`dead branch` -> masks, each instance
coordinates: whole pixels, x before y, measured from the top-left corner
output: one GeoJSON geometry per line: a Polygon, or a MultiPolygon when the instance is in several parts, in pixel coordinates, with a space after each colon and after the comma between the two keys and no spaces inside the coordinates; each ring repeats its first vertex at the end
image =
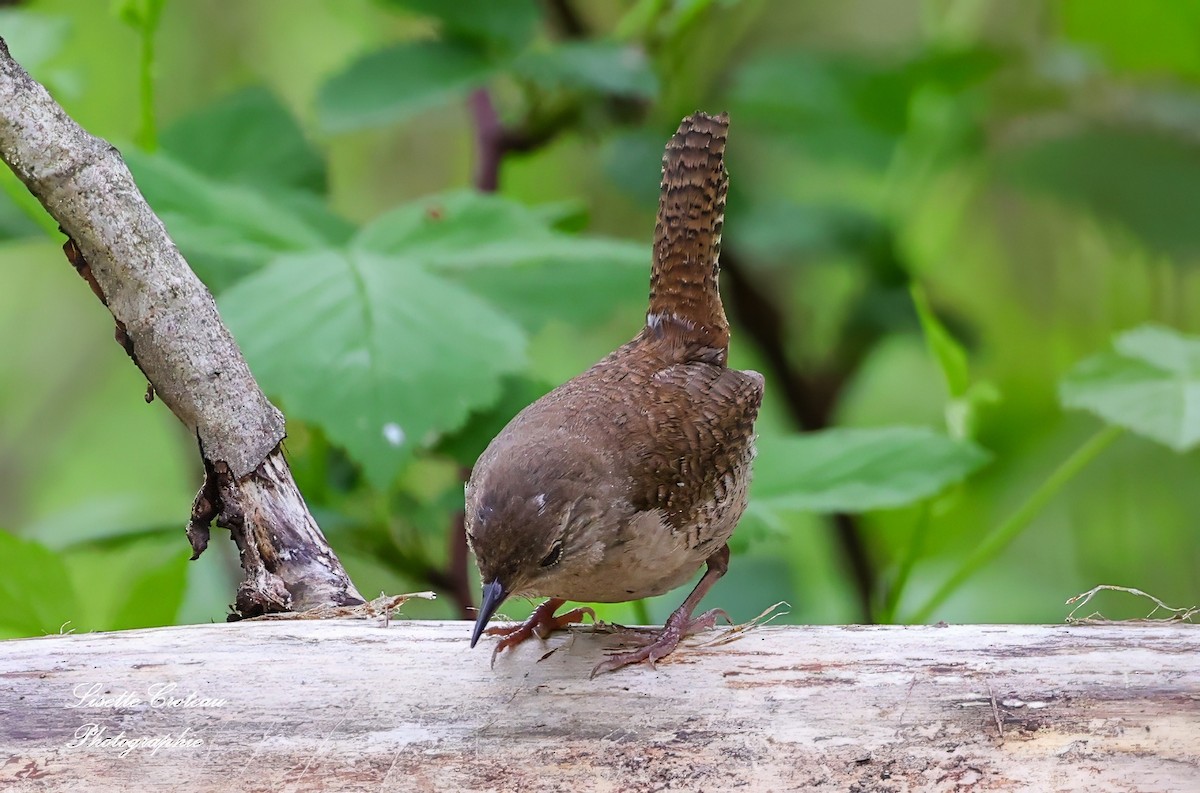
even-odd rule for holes
{"type": "Polygon", "coordinates": [[[187,533],[196,557],[207,547],[209,522],[229,529],[240,550],[244,577],[236,598],[237,616],[355,604],[363,601],[309,513],[283,456],[284,417],[263,395],[230,333],[222,322],[211,294],[193,273],[136,186],[116,147],[82,129],[12,57],[0,38],[0,156],[64,230],[68,258],[115,319],[118,341],[145,375],[153,391],[198,440],[207,478],[194,505],[187,533]]]}

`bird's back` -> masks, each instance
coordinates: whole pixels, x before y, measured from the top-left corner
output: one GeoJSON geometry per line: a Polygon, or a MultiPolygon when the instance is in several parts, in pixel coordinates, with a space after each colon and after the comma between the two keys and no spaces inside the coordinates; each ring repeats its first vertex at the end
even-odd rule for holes
{"type": "Polygon", "coordinates": [[[711,553],[728,541],[745,507],[754,449],[753,426],[763,394],[762,375],[705,362],[673,360],[648,331],[586,371],[552,391],[520,413],[486,451],[477,467],[514,469],[505,481],[544,484],[556,480],[569,492],[604,487],[610,492],[591,494],[612,504],[619,528],[611,534],[603,561],[582,592],[554,594],[575,600],[620,601],[660,594],[683,584],[711,553]]]}

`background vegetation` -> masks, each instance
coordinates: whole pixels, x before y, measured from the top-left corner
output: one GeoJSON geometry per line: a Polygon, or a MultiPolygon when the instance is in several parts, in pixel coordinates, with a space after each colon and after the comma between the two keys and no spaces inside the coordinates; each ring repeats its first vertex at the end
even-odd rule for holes
{"type": "MultiPolygon", "coordinates": [[[[781,0],[479,0],[35,1],[0,10],[0,36],[82,125],[117,144],[191,264],[212,290],[263,386],[289,417],[288,457],[322,526],[363,593],[438,589],[439,601],[407,607],[410,617],[459,617],[478,588],[459,528],[463,476],[485,443],[516,410],[630,337],[642,322],[662,145],[682,116],[698,108],[732,114],[724,289],[734,328],[733,364],[765,372],[768,382],[753,503],[737,535],[732,570],[709,598],[743,620],[784,599],[792,621],[1061,621],[1066,597],[1101,583],[1141,587],[1176,605],[1200,603],[1200,457],[1200,318],[1200,221],[1200,4],[1167,0],[796,2],[781,0]]],[[[54,226],[6,170],[0,178],[0,636],[222,620],[238,576],[232,544],[218,540],[192,564],[181,530],[200,477],[193,442],[163,406],[143,403],[144,383],[111,337],[111,319],[65,262],[54,226]]],[[[645,603],[604,607],[610,620],[662,620],[683,592],[645,603]]],[[[1143,614],[1144,608],[1105,603],[1109,616],[1143,614]]]]}

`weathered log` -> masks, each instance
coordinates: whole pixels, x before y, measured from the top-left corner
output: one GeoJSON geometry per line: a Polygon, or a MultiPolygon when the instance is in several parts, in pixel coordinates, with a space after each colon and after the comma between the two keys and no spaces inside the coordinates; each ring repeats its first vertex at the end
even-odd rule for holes
{"type": "Polygon", "coordinates": [[[870,627],[761,627],[723,645],[695,646],[722,633],[704,634],[654,668],[636,667],[588,680],[588,673],[613,638],[581,632],[522,647],[489,665],[490,646],[468,650],[469,623],[342,621],[240,623],[18,640],[0,645],[0,787],[52,791],[149,790],[825,790],[1061,790],[1200,791],[1200,629],[1192,625],[870,627]],[[155,749],[152,739],[179,744],[155,749]]]}

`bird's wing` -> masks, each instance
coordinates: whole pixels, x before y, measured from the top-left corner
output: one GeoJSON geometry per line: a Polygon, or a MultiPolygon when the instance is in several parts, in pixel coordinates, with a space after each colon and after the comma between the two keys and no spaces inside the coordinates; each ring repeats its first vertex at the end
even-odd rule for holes
{"type": "Polygon", "coordinates": [[[678,364],[662,370],[654,378],[658,386],[650,391],[656,404],[643,406],[647,432],[629,451],[633,457],[630,502],[639,511],[658,510],[664,517],[664,524],[674,532],[684,532],[690,545],[704,541],[705,530],[721,523],[732,507],[741,515],[753,452],[753,426],[763,395],[762,375],[703,364],[678,364]]]}

